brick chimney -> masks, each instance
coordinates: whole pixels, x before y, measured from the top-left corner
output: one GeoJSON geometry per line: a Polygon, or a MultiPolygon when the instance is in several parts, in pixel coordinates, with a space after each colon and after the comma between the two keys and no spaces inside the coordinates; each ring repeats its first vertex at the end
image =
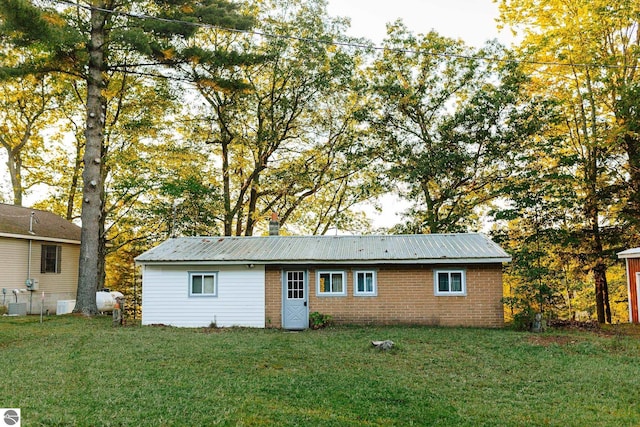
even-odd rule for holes
{"type": "Polygon", "coordinates": [[[269,222],[269,236],[278,236],[279,234],[279,226],[280,226],[277,213],[276,212],[272,212],[270,221],[269,222]]]}

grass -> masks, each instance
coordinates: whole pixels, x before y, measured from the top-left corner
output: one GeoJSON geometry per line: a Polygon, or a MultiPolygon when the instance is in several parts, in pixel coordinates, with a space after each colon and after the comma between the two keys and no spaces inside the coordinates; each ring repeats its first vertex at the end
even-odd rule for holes
{"type": "Polygon", "coordinates": [[[72,316],[47,317],[41,325],[36,317],[0,317],[0,407],[20,407],[24,426],[65,426],[284,425],[349,426],[372,425],[560,425],[564,426],[599,425],[623,426],[640,424],[640,342],[637,336],[617,333],[614,327],[606,335],[575,331],[555,331],[537,335],[507,330],[466,329],[425,327],[343,327],[295,333],[273,330],[225,329],[189,329],[132,326],[112,329],[110,317],[90,319],[72,316]],[[370,340],[392,339],[397,347],[385,353],[372,348],[370,340]]]}

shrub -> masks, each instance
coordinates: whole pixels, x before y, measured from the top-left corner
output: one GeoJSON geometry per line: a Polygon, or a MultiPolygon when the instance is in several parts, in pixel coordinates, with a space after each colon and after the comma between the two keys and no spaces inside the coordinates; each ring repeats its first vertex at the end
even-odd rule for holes
{"type": "Polygon", "coordinates": [[[310,322],[310,327],[313,329],[319,329],[324,327],[329,326],[333,323],[333,319],[331,315],[319,313],[320,312],[313,312],[309,314],[310,322]]]}
{"type": "Polygon", "coordinates": [[[528,301],[521,298],[513,297],[503,297],[501,301],[504,305],[513,311],[512,327],[517,330],[531,330],[535,317],[536,311],[529,305],[528,301]]]}

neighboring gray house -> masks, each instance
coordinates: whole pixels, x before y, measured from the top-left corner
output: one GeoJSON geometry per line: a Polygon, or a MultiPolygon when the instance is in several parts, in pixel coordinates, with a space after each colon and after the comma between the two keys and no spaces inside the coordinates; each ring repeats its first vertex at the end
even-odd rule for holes
{"type": "Polygon", "coordinates": [[[49,212],[7,204],[0,204],[0,276],[1,300],[4,305],[17,300],[13,290],[18,290],[17,301],[26,303],[29,311],[39,314],[44,292],[44,310],[55,312],[58,300],[71,300],[75,298],[77,287],[78,268],[81,228],[59,216],[49,212]],[[33,284],[27,287],[28,281],[33,284]]]}
{"type": "Polygon", "coordinates": [[[510,256],[484,234],[452,234],[360,236],[189,237],[170,239],[137,257],[135,262],[143,268],[142,309],[142,325],[157,324],[191,327],[207,326],[212,323],[221,326],[272,327],[290,329],[304,329],[309,327],[309,312],[329,313],[337,323],[416,324],[499,327],[503,325],[502,286],[502,264],[511,260],[510,256]]]}

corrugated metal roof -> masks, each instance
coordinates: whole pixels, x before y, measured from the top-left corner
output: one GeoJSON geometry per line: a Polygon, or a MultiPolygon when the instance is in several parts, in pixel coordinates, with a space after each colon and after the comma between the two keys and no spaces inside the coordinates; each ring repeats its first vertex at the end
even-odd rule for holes
{"type": "Polygon", "coordinates": [[[162,263],[213,262],[222,264],[255,263],[270,264],[285,263],[289,264],[304,263],[360,263],[364,264],[381,263],[461,263],[509,262],[512,258],[485,235],[476,233],[460,234],[330,236],[280,236],[258,237],[190,237],[172,238],[135,258],[138,263],[162,263]]]}

